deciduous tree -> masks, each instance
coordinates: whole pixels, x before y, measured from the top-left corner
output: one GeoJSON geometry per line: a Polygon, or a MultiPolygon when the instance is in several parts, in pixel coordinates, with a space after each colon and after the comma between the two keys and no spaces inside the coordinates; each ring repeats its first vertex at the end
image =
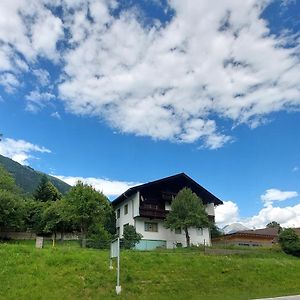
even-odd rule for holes
{"type": "Polygon", "coordinates": [[[19,190],[15,183],[13,178],[5,169],[0,166],[0,228],[17,228],[21,226],[23,221],[24,206],[24,202],[22,198],[19,190]]]}
{"type": "Polygon", "coordinates": [[[111,210],[111,207],[109,201],[106,196],[102,193],[97,191],[91,186],[78,181],[76,185],[67,193],[66,198],[67,202],[71,205],[72,217],[73,222],[77,229],[81,232],[83,240],[83,246],[85,246],[84,242],[88,233],[90,228],[96,224],[100,224],[104,225],[111,210]]]}
{"type": "Polygon", "coordinates": [[[123,238],[123,245],[125,249],[131,249],[141,240],[142,236],[140,233],[137,233],[135,227],[131,225],[128,225],[124,227],[123,238]]]}
{"type": "Polygon", "coordinates": [[[200,228],[209,227],[210,223],[206,212],[203,204],[200,198],[188,188],[183,188],[177,195],[171,204],[171,210],[167,216],[165,223],[165,226],[174,230],[180,228],[184,230],[186,238],[187,247],[191,246],[190,245],[190,241],[189,228],[192,227],[200,228]]]}

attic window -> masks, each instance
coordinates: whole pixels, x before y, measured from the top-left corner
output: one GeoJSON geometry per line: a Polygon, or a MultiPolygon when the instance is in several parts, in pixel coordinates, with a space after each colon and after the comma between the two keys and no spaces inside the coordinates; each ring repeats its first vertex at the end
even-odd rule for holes
{"type": "Polygon", "coordinates": [[[120,218],[120,209],[117,209],[117,219],[120,218]]]}
{"type": "Polygon", "coordinates": [[[127,203],[124,207],[124,215],[127,215],[128,213],[128,205],[127,203]]]}

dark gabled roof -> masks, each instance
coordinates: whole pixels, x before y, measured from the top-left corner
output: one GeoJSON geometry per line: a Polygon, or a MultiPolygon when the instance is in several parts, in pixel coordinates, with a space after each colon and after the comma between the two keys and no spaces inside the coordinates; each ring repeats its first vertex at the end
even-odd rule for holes
{"type": "Polygon", "coordinates": [[[223,204],[223,202],[196,182],[194,180],[184,173],[180,173],[175,175],[167,177],[157,180],[140,185],[130,188],[125,192],[112,201],[113,206],[120,203],[137,192],[138,190],[142,193],[150,190],[156,188],[170,186],[176,187],[178,191],[185,187],[189,188],[201,198],[204,204],[209,203],[214,203],[214,205],[218,205],[223,204]]]}

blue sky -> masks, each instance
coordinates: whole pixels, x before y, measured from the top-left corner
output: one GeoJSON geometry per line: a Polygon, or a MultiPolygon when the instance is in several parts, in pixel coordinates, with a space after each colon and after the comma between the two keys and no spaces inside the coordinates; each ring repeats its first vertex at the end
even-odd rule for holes
{"type": "Polygon", "coordinates": [[[224,1],[216,6],[212,1],[138,1],[32,1],[0,1],[0,131],[5,135],[0,145],[0,153],[39,170],[58,176],[70,183],[82,179],[92,184],[112,198],[130,186],[181,172],[185,172],[224,201],[224,205],[217,208],[217,221],[221,225],[239,221],[250,227],[262,227],[269,221],[275,220],[287,226],[300,226],[300,155],[300,66],[299,1],[224,1]]]}

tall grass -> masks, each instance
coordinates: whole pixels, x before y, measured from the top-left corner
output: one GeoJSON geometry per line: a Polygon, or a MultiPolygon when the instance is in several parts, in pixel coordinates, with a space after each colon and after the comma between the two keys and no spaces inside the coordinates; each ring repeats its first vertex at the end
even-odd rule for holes
{"type": "Polygon", "coordinates": [[[164,250],[144,252],[132,251],[122,251],[121,258],[121,275],[122,295],[116,296],[114,291],[116,278],[115,270],[109,271],[108,251],[88,249],[81,249],[76,242],[70,243],[58,244],[56,248],[51,248],[51,243],[47,243],[44,249],[35,249],[32,242],[16,244],[0,244],[0,299],[155,299],[246,299],[294,294],[300,294],[300,260],[275,251],[257,251],[252,254],[228,256],[205,256],[202,251],[181,249],[177,251],[170,251],[164,250]]]}

